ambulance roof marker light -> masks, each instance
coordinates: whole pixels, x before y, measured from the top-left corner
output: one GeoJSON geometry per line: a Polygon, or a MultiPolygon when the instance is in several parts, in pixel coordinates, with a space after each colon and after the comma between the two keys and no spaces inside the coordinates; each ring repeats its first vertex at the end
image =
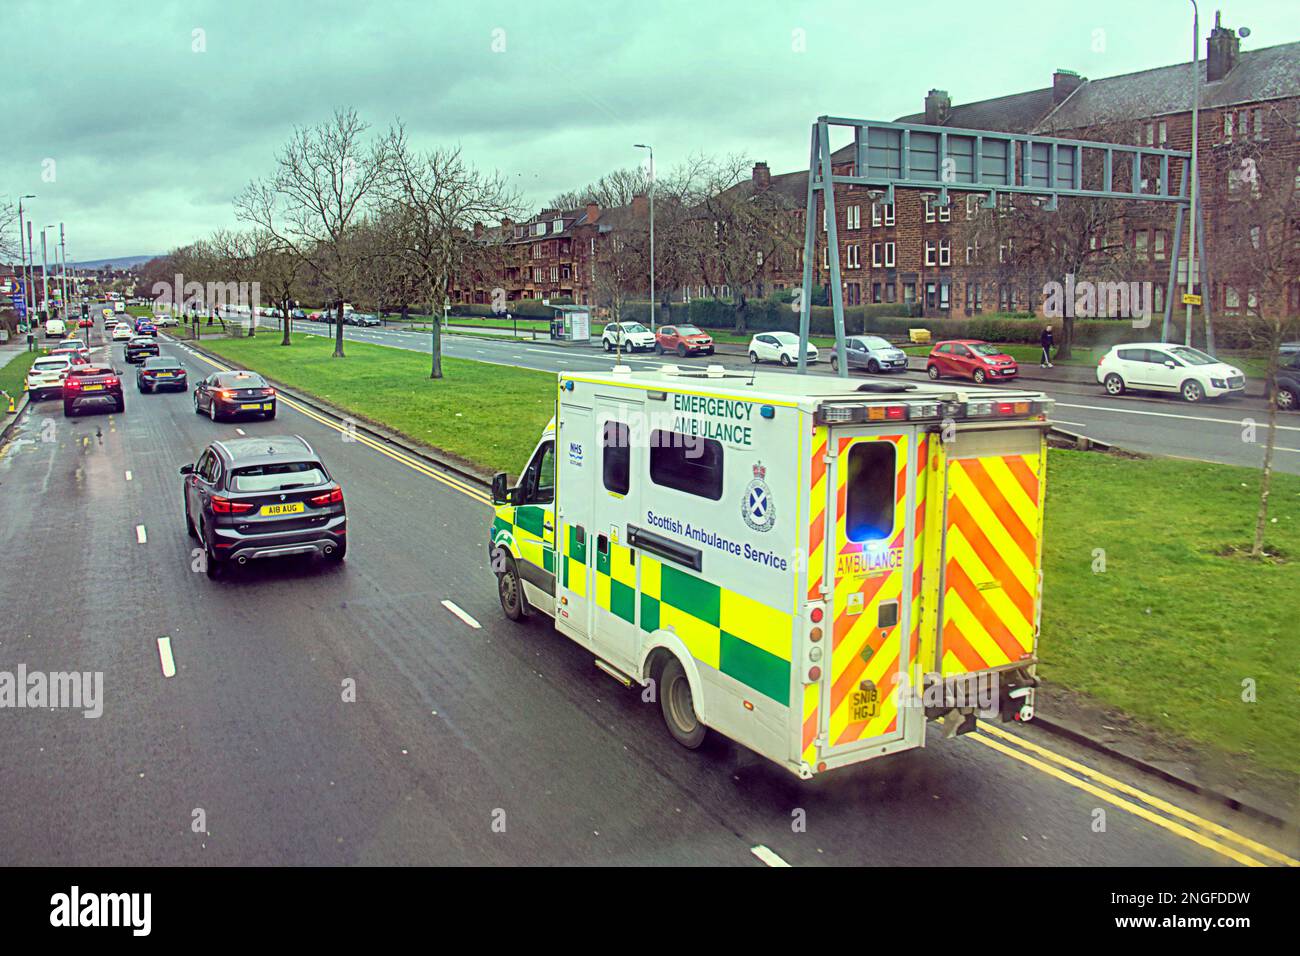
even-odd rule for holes
{"type": "Polygon", "coordinates": [[[631,367],[626,365],[618,364],[613,367],[612,374],[620,376],[629,376],[633,373],[631,367]]]}
{"type": "Polygon", "coordinates": [[[709,364],[706,369],[706,376],[709,378],[721,378],[725,376],[725,370],[723,365],[719,364],[709,364]]]}
{"type": "Polygon", "coordinates": [[[680,374],[681,370],[677,365],[673,364],[663,365],[661,369],[661,373],[668,376],[676,376],[680,374]]]}

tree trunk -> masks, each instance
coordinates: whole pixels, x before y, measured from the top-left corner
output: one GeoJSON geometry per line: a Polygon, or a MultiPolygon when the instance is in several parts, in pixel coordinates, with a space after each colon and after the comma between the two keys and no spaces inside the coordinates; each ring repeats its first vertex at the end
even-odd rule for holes
{"type": "Polygon", "coordinates": [[[734,309],[735,318],[734,331],[741,334],[747,332],[747,299],[743,292],[736,292],[737,299],[734,309]]]}
{"type": "Polygon", "coordinates": [[[1263,556],[1268,515],[1268,509],[1271,487],[1271,475],[1277,428],[1277,413],[1276,388],[1274,383],[1278,361],[1278,349],[1280,336],[1280,326],[1270,343],[1270,355],[1266,376],[1268,391],[1268,406],[1269,414],[1265,448],[1260,485],[1260,492],[1251,557],[1257,559],[1263,556]]]}
{"type": "Polygon", "coordinates": [[[332,358],[345,358],[344,349],[344,326],[343,322],[344,312],[344,302],[341,296],[337,302],[335,340],[335,346],[332,358]]]}
{"type": "Polygon", "coordinates": [[[291,325],[290,300],[286,295],[282,302],[282,312],[283,334],[281,346],[289,346],[291,343],[291,325]]]}

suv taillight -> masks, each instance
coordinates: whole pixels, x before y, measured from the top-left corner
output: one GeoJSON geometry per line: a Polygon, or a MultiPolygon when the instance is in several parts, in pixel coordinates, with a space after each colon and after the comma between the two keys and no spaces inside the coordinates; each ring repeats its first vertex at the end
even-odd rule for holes
{"type": "Polygon", "coordinates": [[[82,387],[82,383],[79,377],[69,376],[65,378],[64,383],[65,387],[71,389],[78,389],[82,387]]]}
{"type": "Polygon", "coordinates": [[[310,503],[317,506],[323,506],[331,504],[341,504],[343,501],[343,496],[340,488],[335,488],[328,492],[309,498],[310,503]]]}
{"type": "Polygon", "coordinates": [[[254,509],[254,505],[250,503],[236,502],[220,496],[212,496],[211,502],[214,513],[223,514],[239,514],[246,513],[254,509]]]}

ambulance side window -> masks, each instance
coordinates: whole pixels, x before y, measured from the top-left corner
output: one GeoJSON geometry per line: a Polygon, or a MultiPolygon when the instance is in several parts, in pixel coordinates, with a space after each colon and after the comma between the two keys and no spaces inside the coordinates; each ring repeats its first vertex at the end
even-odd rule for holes
{"type": "Polygon", "coordinates": [[[723,483],[723,447],[718,441],[672,431],[655,429],[652,433],[649,454],[651,480],[658,485],[713,500],[721,500],[723,483]]]}
{"type": "Polygon", "coordinates": [[[549,441],[540,447],[525,471],[523,481],[526,504],[549,504],[553,502],[555,481],[554,442],[549,441]]]}
{"type": "Polygon", "coordinates": [[[627,495],[630,488],[630,458],[629,429],[627,423],[608,421],[603,424],[602,439],[602,479],[605,489],[619,495],[627,495]]]}
{"type": "Polygon", "coordinates": [[[863,441],[853,446],[849,452],[845,520],[845,532],[849,541],[860,542],[888,539],[892,534],[894,529],[896,464],[894,443],[886,441],[863,441]]]}

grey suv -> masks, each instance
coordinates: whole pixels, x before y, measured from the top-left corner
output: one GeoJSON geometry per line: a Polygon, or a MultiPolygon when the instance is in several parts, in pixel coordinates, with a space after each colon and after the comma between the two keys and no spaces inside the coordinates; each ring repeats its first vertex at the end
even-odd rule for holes
{"type": "Polygon", "coordinates": [[[318,554],[337,563],[346,555],[346,512],[341,489],[308,443],[299,436],[258,436],[211,442],[193,465],[186,464],[178,470],[184,478],[184,507],[187,533],[200,539],[205,550],[207,575],[215,580],[230,563],[244,564],[251,560],[301,554],[318,554]]]}

